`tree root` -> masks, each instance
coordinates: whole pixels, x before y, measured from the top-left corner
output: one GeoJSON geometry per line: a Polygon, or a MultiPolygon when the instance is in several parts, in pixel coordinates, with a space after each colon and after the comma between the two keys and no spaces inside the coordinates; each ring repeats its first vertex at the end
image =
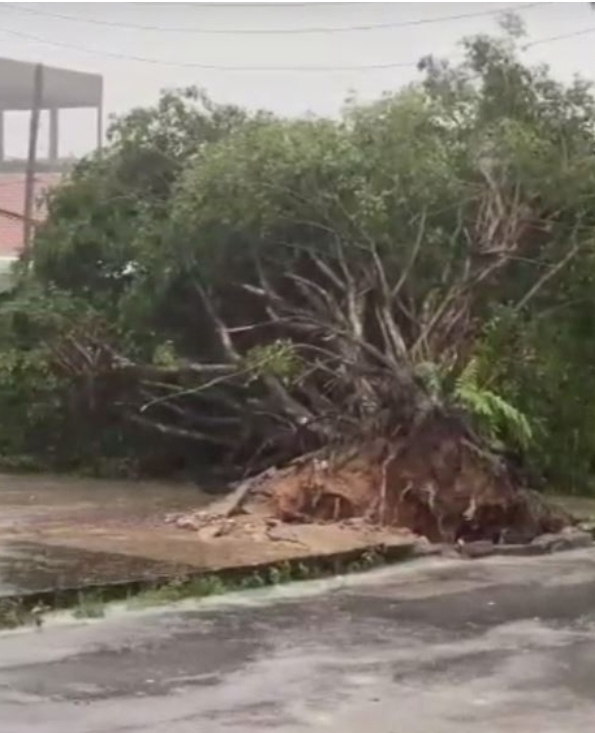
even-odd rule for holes
{"type": "Polygon", "coordinates": [[[485,539],[495,543],[528,542],[543,533],[557,532],[574,522],[571,516],[550,506],[540,495],[515,485],[505,467],[471,440],[455,421],[437,417],[418,430],[408,439],[399,438],[397,444],[381,441],[345,451],[347,458],[338,457],[336,462],[324,459],[317,453],[296,461],[281,470],[270,469],[240,484],[233,493],[213,508],[213,512],[222,517],[253,513],[287,523],[321,522],[332,523],[359,518],[370,524],[408,529],[435,542],[458,543],[485,539]]]}

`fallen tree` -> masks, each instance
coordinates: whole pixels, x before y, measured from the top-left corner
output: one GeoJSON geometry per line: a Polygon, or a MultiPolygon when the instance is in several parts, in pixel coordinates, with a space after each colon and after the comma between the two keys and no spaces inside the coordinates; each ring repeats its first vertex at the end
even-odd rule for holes
{"type": "MultiPolygon", "coordinates": [[[[589,265],[595,220],[587,205],[595,163],[592,154],[592,118],[583,86],[557,86],[543,70],[530,70],[520,64],[510,43],[480,38],[467,43],[467,60],[455,69],[426,58],[424,83],[373,105],[348,109],[340,123],[321,120],[291,122],[267,118],[238,122],[230,132],[198,148],[167,195],[143,220],[142,196],[126,219],[126,247],[105,246],[95,278],[95,304],[108,301],[129,317],[127,336],[136,348],[125,348],[119,332],[81,320],[48,343],[53,369],[77,383],[88,404],[109,406],[110,416],[139,433],[209,450],[211,459],[252,476],[276,466],[276,475],[244,492],[231,512],[261,510],[285,521],[334,520],[357,516],[382,524],[406,526],[433,539],[531,537],[569,522],[568,518],[548,510],[511,469],[505,450],[521,453],[533,439],[531,419],[499,391],[502,383],[493,333],[506,337],[511,321],[517,329],[548,310],[573,267],[589,265]],[[151,354],[141,338],[142,331],[161,331],[151,354]]],[[[77,290],[76,227],[61,226],[59,196],[47,229],[38,235],[37,275],[77,290]],[[71,248],[51,238],[52,225],[61,237],[74,236],[71,248]]],[[[523,342],[515,346],[519,360],[525,356],[523,342]]],[[[111,219],[104,238],[118,227],[111,219]]],[[[89,234],[83,217],[81,241],[89,234]]]]}
{"type": "Polygon", "coordinates": [[[415,287],[417,263],[425,258],[428,212],[414,216],[416,231],[404,261],[393,261],[351,215],[338,194],[334,198],[335,210],[317,223],[329,234],[323,245],[284,244],[295,251],[291,270],[284,271],[254,250],[251,255],[253,279],[227,286],[228,297],[242,299],[228,321],[216,306],[216,297],[199,281],[193,282],[214,347],[217,362],[183,362],[164,366],[133,363],[87,330],[61,340],[55,349],[55,362],[106,387],[115,401],[119,389],[129,402],[120,409],[122,417],[141,429],[219,446],[232,462],[246,464],[249,475],[271,465],[282,466],[305,453],[308,457],[245,495],[231,513],[255,501],[284,521],[336,520],[360,516],[377,523],[405,526],[432,539],[527,537],[561,528],[569,519],[546,509],[541,501],[514,482],[505,460],[494,453],[489,430],[475,419],[484,404],[489,420],[500,421],[521,443],[531,430],[523,414],[476,381],[478,330],[490,300],[517,261],[530,254],[542,260],[542,270],[510,308],[515,312],[526,306],[580,252],[579,223],[566,233],[570,245],[552,262],[549,241],[559,217],[521,199],[519,187],[493,170],[479,168],[473,200],[458,212],[463,246],[456,240],[457,254],[439,288],[420,293],[415,287]],[[264,326],[269,334],[265,341],[258,331],[264,326]]]}
{"type": "MultiPolygon", "coordinates": [[[[277,282],[268,278],[264,262],[254,262],[259,284],[243,283],[241,288],[263,303],[262,308],[279,333],[279,339],[244,356],[234,346],[234,329],[220,319],[204,291],[200,290],[226,365],[201,365],[200,369],[221,375],[193,389],[195,395],[215,382],[243,381],[245,372],[258,382],[258,388],[237,413],[240,429],[251,431],[257,452],[249,458],[248,471],[272,464],[281,466],[304,451],[313,451],[295,465],[246,488],[228,514],[256,510],[289,522],[332,521],[361,516],[374,523],[406,527],[433,540],[490,539],[496,541],[529,540],[541,533],[558,531],[570,520],[561,512],[550,511],[540,498],[515,482],[504,459],[495,456],[487,436],[474,430],[469,398],[490,400],[491,393],[463,380],[477,335],[475,324],[485,299],[485,286],[494,284],[519,255],[534,245],[533,232],[547,229],[548,219],[509,200],[486,182],[463,263],[447,285],[444,296],[432,303],[406,298],[409,278],[414,276],[413,259],[424,244],[425,214],[420,217],[417,236],[411,247],[410,267],[388,274],[374,242],[358,243],[355,256],[336,232],[334,257],[322,260],[316,252],[303,248],[301,264],[277,282]],[[416,367],[429,362],[454,384],[450,394],[435,393],[416,367]]],[[[526,304],[578,251],[576,244],[521,296],[519,304],[526,304]]],[[[495,402],[522,436],[529,428],[510,405],[495,402]]],[[[213,421],[210,439],[217,441],[219,426],[228,444],[234,423],[213,421]]],[[[172,398],[155,396],[140,409],[145,410],[172,398]]],[[[239,435],[231,440],[244,448],[247,442],[239,435]]]]}

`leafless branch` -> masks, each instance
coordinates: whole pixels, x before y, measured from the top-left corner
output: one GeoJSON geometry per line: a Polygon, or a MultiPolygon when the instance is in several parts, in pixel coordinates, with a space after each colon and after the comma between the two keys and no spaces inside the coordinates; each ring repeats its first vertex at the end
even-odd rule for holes
{"type": "Polygon", "coordinates": [[[580,249],[580,244],[576,242],[573,246],[561,260],[545,272],[521,299],[514,308],[514,312],[520,312],[547,282],[557,275],[576,255],[580,249]]]}
{"type": "Polygon", "coordinates": [[[408,261],[402,272],[400,277],[393,289],[391,295],[391,299],[395,299],[398,295],[405,284],[412,270],[422,245],[425,234],[426,220],[427,214],[425,209],[421,215],[416,239],[408,261]]]}
{"type": "Polygon", "coordinates": [[[218,445],[231,447],[237,445],[237,440],[231,437],[227,437],[209,432],[204,432],[172,426],[158,421],[148,419],[137,414],[128,411],[123,413],[124,419],[143,428],[165,435],[201,442],[213,443],[218,445]]]}
{"type": "Polygon", "coordinates": [[[195,288],[200,296],[206,311],[211,321],[218,336],[221,348],[224,354],[232,363],[236,363],[240,360],[240,356],[234,346],[228,330],[217,314],[211,300],[203,287],[200,283],[195,282],[195,288]]]}

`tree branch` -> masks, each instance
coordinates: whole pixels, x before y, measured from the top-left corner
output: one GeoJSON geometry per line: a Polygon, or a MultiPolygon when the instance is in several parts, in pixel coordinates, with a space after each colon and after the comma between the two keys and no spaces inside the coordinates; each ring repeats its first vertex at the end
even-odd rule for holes
{"type": "Polygon", "coordinates": [[[165,435],[175,437],[201,442],[207,442],[222,446],[233,447],[237,447],[237,439],[213,434],[171,426],[161,422],[148,419],[137,414],[126,411],[122,414],[125,420],[140,427],[165,435]]]}
{"type": "Polygon", "coordinates": [[[517,313],[523,309],[545,284],[559,273],[576,255],[580,248],[580,244],[576,243],[569,251],[558,263],[545,272],[539,280],[534,284],[520,301],[514,307],[513,312],[517,313]]]}
{"type": "Polygon", "coordinates": [[[420,222],[415,242],[408,261],[391,293],[391,298],[394,300],[398,295],[405,284],[412,270],[422,245],[425,234],[427,212],[424,210],[421,215],[420,222]]]}

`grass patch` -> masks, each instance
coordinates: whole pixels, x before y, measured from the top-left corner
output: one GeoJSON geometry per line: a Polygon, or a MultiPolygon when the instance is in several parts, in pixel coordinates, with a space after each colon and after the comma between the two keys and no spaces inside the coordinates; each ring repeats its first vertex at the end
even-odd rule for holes
{"type": "Polygon", "coordinates": [[[170,582],[159,587],[145,589],[128,600],[128,607],[133,608],[145,607],[155,605],[163,605],[176,602],[190,598],[199,598],[222,594],[235,588],[227,584],[215,574],[187,579],[181,578],[174,579],[170,582]]]}
{"type": "Polygon", "coordinates": [[[284,561],[250,572],[238,573],[236,577],[224,573],[185,579],[179,578],[159,587],[144,590],[129,599],[128,606],[134,608],[168,604],[191,598],[202,598],[237,591],[276,586],[298,581],[313,580],[343,573],[356,573],[382,566],[386,563],[386,559],[382,553],[375,550],[366,550],[358,558],[345,563],[325,564],[314,561],[284,561]]]}
{"type": "Polygon", "coordinates": [[[73,616],[78,619],[85,619],[102,618],[105,614],[106,603],[101,593],[96,592],[80,593],[78,605],[73,608],[73,616]]]}
{"type": "Polygon", "coordinates": [[[13,629],[25,625],[33,625],[38,627],[42,627],[44,614],[51,610],[50,607],[41,602],[37,603],[32,606],[28,606],[22,598],[8,598],[4,599],[0,599],[0,629],[13,629]]]}
{"type": "Polygon", "coordinates": [[[0,602],[0,627],[10,629],[26,624],[29,620],[29,615],[20,599],[5,599],[0,602]]]}

